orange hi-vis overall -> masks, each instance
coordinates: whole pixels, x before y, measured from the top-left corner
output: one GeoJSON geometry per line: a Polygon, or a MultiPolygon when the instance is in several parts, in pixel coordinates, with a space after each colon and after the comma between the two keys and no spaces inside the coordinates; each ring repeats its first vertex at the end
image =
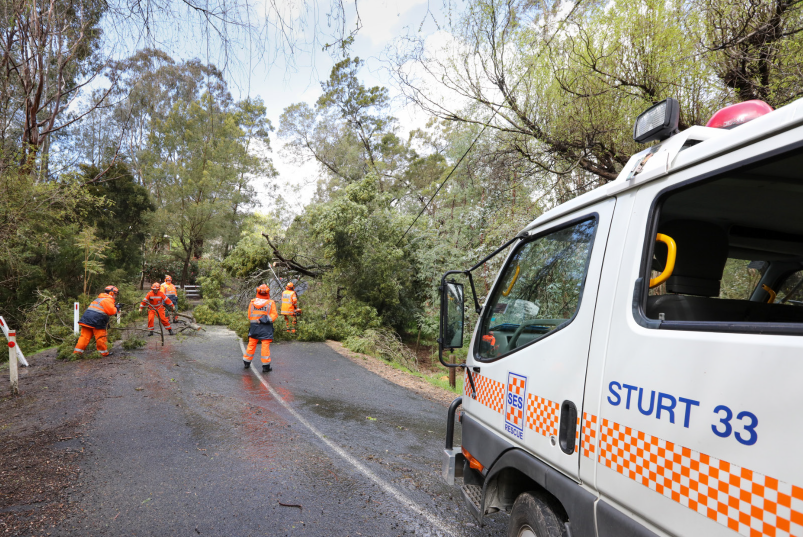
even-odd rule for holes
{"type": "Polygon", "coordinates": [[[250,302],[248,310],[248,316],[250,324],[249,331],[249,340],[246,352],[243,356],[243,360],[249,362],[253,360],[256,349],[257,343],[261,341],[261,360],[263,365],[270,364],[271,360],[270,355],[270,344],[273,339],[273,323],[278,317],[276,305],[272,299],[268,298],[261,298],[257,297],[250,302]]]}
{"type": "Polygon", "coordinates": [[[298,304],[296,292],[292,290],[285,290],[282,294],[282,298],[281,313],[284,317],[286,326],[286,331],[292,332],[296,332],[296,325],[297,321],[296,312],[298,304]],[[290,327],[290,318],[292,318],[292,331],[290,327]]]}
{"type": "Polygon", "coordinates": [[[115,315],[117,311],[114,298],[110,295],[106,293],[101,293],[90,305],[81,317],[78,324],[81,328],[79,339],[74,350],[74,354],[83,354],[92,337],[95,336],[96,347],[102,356],[108,356],[109,352],[107,346],[107,334],[106,327],[109,321],[110,316],[115,315]]]}
{"type": "MultiPolygon", "coordinates": [[[[175,307],[177,307],[178,301],[177,291],[175,286],[172,283],[166,282],[161,284],[160,291],[172,302],[175,307]]],[[[173,319],[174,322],[179,321],[177,316],[174,312],[173,319]]]]}
{"type": "Polygon", "coordinates": [[[154,321],[157,313],[162,324],[169,330],[171,329],[170,321],[165,314],[165,305],[169,306],[173,306],[173,302],[161,291],[155,293],[151,290],[142,301],[140,308],[144,307],[148,307],[148,328],[152,333],[154,330],[154,321]]]}

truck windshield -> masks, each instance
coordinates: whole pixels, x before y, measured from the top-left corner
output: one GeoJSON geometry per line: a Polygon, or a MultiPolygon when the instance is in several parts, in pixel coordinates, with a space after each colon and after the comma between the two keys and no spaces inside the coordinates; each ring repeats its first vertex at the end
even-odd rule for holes
{"type": "Polygon", "coordinates": [[[592,218],[543,235],[520,246],[510,258],[484,310],[479,340],[479,357],[486,359],[496,358],[522,347],[569,323],[579,307],[597,222],[592,218]]]}

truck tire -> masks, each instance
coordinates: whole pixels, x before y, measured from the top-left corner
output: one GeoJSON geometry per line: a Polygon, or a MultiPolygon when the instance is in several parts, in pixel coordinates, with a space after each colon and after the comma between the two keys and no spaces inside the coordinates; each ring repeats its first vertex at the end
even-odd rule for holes
{"type": "Polygon", "coordinates": [[[508,537],[565,537],[565,526],[546,501],[535,492],[527,492],[519,495],[514,504],[510,516],[508,528],[508,537]]]}

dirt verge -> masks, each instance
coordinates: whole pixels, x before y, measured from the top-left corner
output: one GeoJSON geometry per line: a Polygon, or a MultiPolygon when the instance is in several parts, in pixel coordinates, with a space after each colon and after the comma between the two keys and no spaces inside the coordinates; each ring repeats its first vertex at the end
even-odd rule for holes
{"type": "Polygon", "coordinates": [[[63,520],[76,514],[77,509],[70,499],[80,473],[79,464],[85,452],[83,432],[106,395],[105,387],[109,376],[118,373],[120,364],[131,364],[130,360],[114,357],[105,359],[62,362],[55,359],[57,350],[53,349],[28,357],[32,367],[20,368],[20,396],[11,397],[7,376],[0,378],[0,534],[17,535],[38,535],[46,533],[63,520]]]}
{"type": "Polygon", "coordinates": [[[394,368],[382,360],[368,355],[354,352],[346,348],[339,342],[327,339],[326,344],[335,351],[361,366],[393,383],[413,391],[431,400],[448,406],[458,395],[453,392],[434,386],[425,380],[394,368]]]}

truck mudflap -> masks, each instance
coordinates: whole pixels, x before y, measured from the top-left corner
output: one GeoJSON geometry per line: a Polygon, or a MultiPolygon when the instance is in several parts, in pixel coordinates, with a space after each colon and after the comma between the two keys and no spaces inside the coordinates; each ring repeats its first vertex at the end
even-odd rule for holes
{"type": "Polygon", "coordinates": [[[463,476],[463,457],[461,448],[454,448],[453,445],[455,414],[457,409],[462,403],[462,397],[457,397],[450,405],[447,414],[447,427],[445,444],[445,448],[442,457],[442,476],[445,482],[452,487],[455,483],[455,478],[463,476]]]}

